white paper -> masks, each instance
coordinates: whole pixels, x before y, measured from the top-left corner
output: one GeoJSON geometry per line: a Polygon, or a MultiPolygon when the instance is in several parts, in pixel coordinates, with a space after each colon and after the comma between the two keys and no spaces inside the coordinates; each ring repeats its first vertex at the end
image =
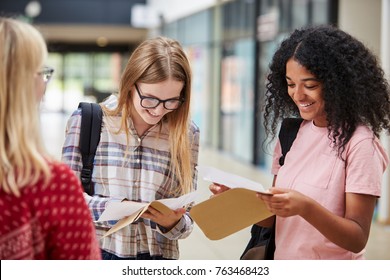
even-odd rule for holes
{"type": "Polygon", "coordinates": [[[195,191],[181,196],[176,198],[170,198],[158,200],[158,201],[171,209],[177,209],[182,207],[196,200],[198,196],[198,192],[195,191]]]}
{"type": "MultiPolygon", "coordinates": [[[[150,203],[143,203],[131,201],[114,201],[107,203],[106,208],[98,220],[98,222],[113,220],[118,220],[130,215],[140,210],[148,205],[150,203]]],[[[163,204],[173,210],[180,208],[192,202],[197,198],[198,194],[197,192],[192,192],[187,194],[186,194],[177,198],[172,198],[157,200],[159,202],[163,204]]]]}
{"type": "Polygon", "coordinates": [[[98,220],[98,222],[113,220],[118,220],[122,218],[130,215],[137,211],[138,211],[145,207],[149,203],[142,203],[130,201],[113,201],[107,203],[106,208],[98,220]]]}
{"type": "Polygon", "coordinates": [[[243,188],[251,190],[258,192],[269,194],[268,190],[261,184],[240,176],[223,171],[213,167],[205,166],[197,166],[197,171],[198,169],[199,174],[204,180],[212,182],[219,184],[224,185],[230,188],[243,188]]]}

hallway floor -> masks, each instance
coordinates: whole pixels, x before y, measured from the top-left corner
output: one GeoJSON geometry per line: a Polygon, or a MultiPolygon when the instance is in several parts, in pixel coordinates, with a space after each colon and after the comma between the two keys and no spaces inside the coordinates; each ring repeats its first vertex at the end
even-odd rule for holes
{"type": "MultiPolygon", "coordinates": [[[[239,258],[250,236],[249,227],[223,239],[215,241],[209,240],[203,233],[195,223],[193,233],[187,238],[180,241],[180,259],[185,260],[235,260],[239,258]]],[[[265,186],[269,186],[272,182],[272,178],[269,174],[250,165],[242,163],[214,150],[201,148],[199,156],[199,164],[213,166],[228,172],[231,172],[255,181],[259,182],[265,186]]],[[[42,113],[42,123],[43,133],[47,149],[50,154],[59,159],[64,138],[64,134],[66,122],[68,115],[53,113],[42,113]]],[[[383,259],[390,260],[390,225],[385,226],[374,222],[372,225],[370,237],[367,246],[365,255],[367,259],[376,260],[383,259]]],[[[207,199],[211,194],[208,188],[209,182],[204,181],[202,178],[198,178],[198,189],[201,194],[199,198],[200,201],[207,199]]]]}

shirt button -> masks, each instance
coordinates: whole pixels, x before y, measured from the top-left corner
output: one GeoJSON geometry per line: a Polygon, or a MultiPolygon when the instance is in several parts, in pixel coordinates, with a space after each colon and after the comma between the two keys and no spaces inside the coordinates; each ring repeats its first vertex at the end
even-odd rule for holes
{"type": "Polygon", "coordinates": [[[137,159],[136,162],[139,163],[140,163],[140,159],[137,159]]]}

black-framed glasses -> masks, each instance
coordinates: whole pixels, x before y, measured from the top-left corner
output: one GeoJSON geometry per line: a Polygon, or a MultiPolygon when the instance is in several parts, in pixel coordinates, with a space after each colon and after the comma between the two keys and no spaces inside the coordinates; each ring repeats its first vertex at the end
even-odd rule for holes
{"type": "Polygon", "coordinates": [[[140,105],[144,108],[150,109],[155,108],[161,103],[163,103],[164,108],[168,110],[174,110],[180,107],[183,102],[184,102],[184,98],[174,98],[163,100],[157,98],[151,97],[147,97],[142,95],[140,90],[136,83],[135,87],[138,94],[140,98],[140,105]]]}
{"type": "Polygon", "coordinates": [[[44,82],[47,83],[49,82],[54,72],[54,69],[50,67],[46,66],[45,66],[42,71],[38,72],[38,74],[42,76],[44,82]]]}

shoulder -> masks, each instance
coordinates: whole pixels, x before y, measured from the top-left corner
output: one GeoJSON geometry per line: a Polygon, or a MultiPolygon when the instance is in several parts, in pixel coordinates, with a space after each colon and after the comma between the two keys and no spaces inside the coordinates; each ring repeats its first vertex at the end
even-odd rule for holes
{"type": "Polygon", "coordinates": [[[51,173],[51,179],[48,187],[54,189],[52,190],[57,192],[58,188],[65,192],[73,192],[79,190],[81,191],[81,185],[78,179],[73,170],[71,170],[69,166],[64,163],[55,161],[50,161],[49,165],[51,173]]]}
{"type": "Polygon", "coordinates": [[[190,121],[189,128],[189,134],[191,138],[195,138],[199,139],[200,131],[199,127],[192,121],[190,121]]]}
{"type": "Polygon", "coordinates": [[[375,142],[377,139],[373,132],[369,127],[362,125],[361,125],[357,127],[352,136],[349,142],[349,144],[352,148],[353,147],[364,141],[370,140],[375,142]]]}
{"type": "Polygon", "coordinates": [[[77,108],[77,109],[73,111],[73,112],[69,118],[67,122],[67,127],[70,128],[68,127],[80,126],[81,120],[81,108],[77,108]]]}
{"type": "Polygon", "coordinates": [[[200,130],[198,126],[191,120],[189,126],[190,133],[191,131],[193,134],[198,133],[200,133],[200,130]]]}
{"type": "Polygon", "coordinates": [[[349,153],[355,151],[355,150],[371,148],[372,149],[379,145],[380,147],[381,145],[378,138],[374,135],[373,131],[368,127],[363,125],[359,125],[353,133],[350,140],[349,141],[345,147],[346,152],[349,153]]]}
{"type": "Polygon", "coordinates": [[[50,169],[52,173],[52,174],[57,175],[64,173],[73,174],[72,172],[74,172],[64,163],[56,160],[52,160],[48,162],[50,169]]]}
{"type": "Polygon", "coordinates": [[[379,139],[375,136],[373,132],[369,127],[361,125],[362,126],[358,126],[347,145],[346,148],[347,153],[359,152],[363,152],[373,155],[371,156],[377,155],[387,164],[388,160],[389,161],[387,152],[386,151],[379,139]]]}
{"type": "Polygon", "coordinates": [[[48,163],[50,174],[49,180],[45,183],[42,179],[35,184],[25,188],[23,190],[25,197],[29,199],[34,199],[36,205],[39,205],[48,207],[51,205],[57,207],[61,207],[64,205],[69,205],[70,202],[76,201],[80,202],[83,198],[83,191],[79,180],[71,169],[64,163],[53,160],[47,162],[48,163]]]}
{"type": "Polygon", "coordinates": [[[76,118],[81,117],[82,110],[80,109],[82,108],[76,108],[78,109],[74,110],[70,117],[71,118],[76,118]]]}
{"type": "Polygon", "coordinates": [[[118,96],[115,94],[110,95],[103,103],[100,104],[103,106],[110,110],[111,110],[115,109],[118,105],[118,96]]]}

